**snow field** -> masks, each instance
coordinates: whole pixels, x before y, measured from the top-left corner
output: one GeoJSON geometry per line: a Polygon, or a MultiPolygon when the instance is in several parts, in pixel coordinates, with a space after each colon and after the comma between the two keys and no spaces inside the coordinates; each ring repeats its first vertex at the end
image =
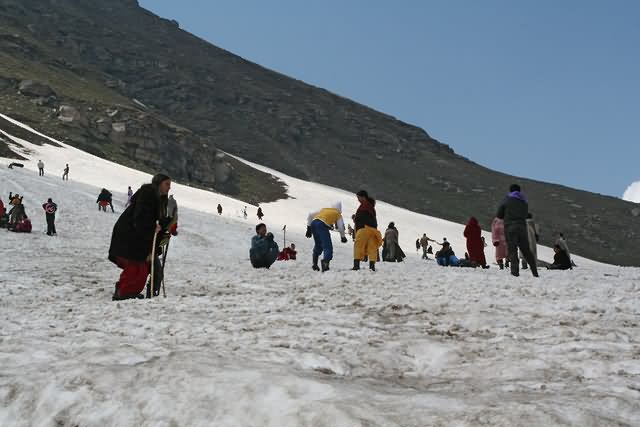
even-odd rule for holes
{"type": "Polygon", "coordinates": [[[28,146],[33,157],[23,170],[0,168],[0,195],[5,201],[8,191],[21,193],[35,232],[27,235],[0,231],[0,255],[0,425],[15,426],[320,426],[529,425],[640,425],[640,359],[638,295],[640,288],[640,270],[579,261],[580,268],[567,272],[542,270],[537,281],[526,271],[516,279],[492,266],[490,270],[442,268],[419,259],[411,246],[421,225],[432,238],[447,236],[460,255],[465,247],[454,236],[462,227],[379,204],[379,215],[397,223],[408,259],[402,264],[381,263],[377,272],[351,272],[352,245],[334,240],[336,254],[330,273],[313,273],[310,268],[312,241],[303,237],[307,211],[319,207],[309,194],[326,203],[340,198],[350,213],[356,201],[340,191],[284,178],[294,199],[264,205],[267,223],[281,244],[281,225],[287,224],[287,240],[296,242],[300,260],[276,263],[269,271],[252,269],[248,261],[249,240],[257,220],[253,212],[247,222],[237,216],[244,203],[175,184],[174,193],[180,207],[179,235],[172,240],[166,269],[168,298],[115,302],[110,299],[119,270],[106,259],[111,230],[124,204],[127,184],[135,189],[150,177],[70,148],[28,146]],[[58,237],[44,236],[45,218],[40,206],[49,196],[59,205],[58,237]],[[95,200],[101,187],[112,189],[117,215],[98,212],[95,200]],[[34,164],[41,157],[49,170],[70,163],[70,181],[62,182],[58,173],[39,178],[34,164]],[[225,208],[224,216],[213,214],[219,199],[225,208]]]}

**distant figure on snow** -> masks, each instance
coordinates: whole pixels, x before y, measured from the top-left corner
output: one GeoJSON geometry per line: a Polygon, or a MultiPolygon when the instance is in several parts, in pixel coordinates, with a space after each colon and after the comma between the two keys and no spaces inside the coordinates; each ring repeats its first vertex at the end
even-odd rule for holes
{"type": "Polygon", "coordinates": [[[251,263],[254,268],[265,268],[269,269],[271,265],[275,262],[279,254],[279,249],[272,233],[268,232],[265,224],[261,223],[256,226],[256,234],[251,240],[250,259],[251,263]]]}
{"type": "Polygon", "coordinates": [[[243,210],[243,216],[245,220],[246,220],[248,216],[247,211],[247,207],[245,206],[243,210]]]}
{"type": "Polygon", "coordinates": [[[504,221],[497,217],[493,219],[491,228],[492,234],[492,242],[495,249],[495,257],[498,264],[501,270],[503,270],[505,265],[504,262],[508,258],[508,254],[507,245],[504,227],[504,221]]]}
{"type": "Polygon", "coordinates": [[[258,207],[257,214],[258,219],[261,221],[264,216],[263,212],[261,207],[258,207]]]}
{"type": "Polygon", "coordinates": [[[436,241],[428,237],[427,236],[425,232],[422,237],[418,242],[417,240],[417,248],[418,250],[421,246],[423,251],[422,259],[428,260],[428,252],[429,242],[431,241],[435,242],[436,241]]]}
{"type": "Polygon", "coordinates": [[[309,238],[313,237],[314,241],[314,245],[312,255],[312,270],[317,271],[328,272],[330,263],[333,257],[333,246],[329,230],[335,226],[340,234],[342,243],[346,243],[345,227],[342,215],[342,202],[336,202],[331,208],[323,208],[318,211],[314,211],[309,214],[307,218],[307,228],[306,237],[309,238]],[[321,267],[318,266],[319,257],[323,253],[323,258],[321,262],[321,267]]]}
{"type": "Polygon", "coordinates": [[[56,235],[55,220],[55,214],[57,210],[57,205],[53,202],[51,198],[48,198],[47,202],[42,205],[44,211],[45,211],[47,226],[47,235],[52,236],[56,235]]]}
{"type": "Polygon", "coordinates": [[[563,249],[557,243],[554,247],[554,252],[555,252],[553,264],[546,268],[553,270],[567,270],[572,269],[571,261],[567,252],[563,249]]]}
{"type": "Polygon", "coordinates": [[[131,199],[133,195],[133,191],[131,187],[132,186],[128,186],[127,197],[127,201],[125,205],[125,208],[129,206],[131,203],[131,199]]]}
{"type": "Polygon", "coordinates": [[[463,234],[466,239],[467,250],[469,255],[469,259],[472,264],[478,265],[484,268],[489,268],[486,262],[484,251],[484,243],[481,235],[482,231],[477,219],[475,217],[471,217],[468,222],[464,230],[463,234]]]}
{"type": "Polygon", "coordinates": [[[112,202],[112,193],[107,190],[108,189],[103,188],[102,189],[96,201],[96,202],[99,206],[99,210],[106,212],[107,205],[111,207],[112,212],[114,212],[114,210],[112,202]]]}
{"type": "Polygon", "coordinates": [[[571,254],[569,249],[568,244],[562,232],[557,232],[556,235],[556,240],[555,244],[559,246],[566,253],[569,258],[571,266],[572,269],[573,265],[573,261],[571,259],[571,254]]]}
{"type": "Polygon", "coordinates": [[[69,166],[67,163],[63,171],[62,179],[64,180],[68,180],[69,170],[69,166]]]}
{"type": "Polygon", "coordinates": [[[396,227],[394,222],[390,222],[384,236],[383,242],[382,260],[388,262],[402,262],[406,256],[399,245],[399,233],[396,227]]]}
{"type": "Polygon", "coordinates": [[[13,195],[10,191],[9,198],[10,202],[8,203],[12,206],[9,212],[9,226],[14,226],[22,221],[26,216],[25,208],[22,202],[24,198],[17,194],[13,195]]]}
{"type": "Polygon", "coordinates": [[[420,242],[420,238],[417,238],[415,244],[416,248],[416,252],[418,253],[420,249],[421,245],[420,242]]]}
{"type": "Polygon", "coordinates": [[[514,276],[519,276],[519,270],[518,249],[520,249],[525,259],[531,267],[531,272],[534,277],[538,277],[537,264],[529,247],[528,232],[526,221],[528,212],[528,203],[518,184],[511,184],[509,193],[499,208],[496,217],[504,220],[504,224],[510,259],[511,274],[514,276]]]}
{"type": "Polygon", "coordinates": [[[44,176],[44,162],[41,160],[39,160],[37,164],[37,166],[39,170],[39,176],[44,176]]]}
{"type": "Polygon", "coordinates": [[[144,288],[150,269],[151,254],[154,236],[163,229],[159,225],[161,209],[160,203],[161,195],[166,197],[171,187],[171,178],[163,174],[156,174],[150,184],[145,184],[133,195],[130,206],[121,214],[114,227],[109,252],[109,260],[122,269],[119,281],[116,284],[113,300],[144,297],[140,294],[144,288]]]}
{"type": "Polygon", "coordinates": [[[218,214],[221,215],[222,215],[223,209],[221,205],[222,204],[218,204],[217,209],[218,214]]]}

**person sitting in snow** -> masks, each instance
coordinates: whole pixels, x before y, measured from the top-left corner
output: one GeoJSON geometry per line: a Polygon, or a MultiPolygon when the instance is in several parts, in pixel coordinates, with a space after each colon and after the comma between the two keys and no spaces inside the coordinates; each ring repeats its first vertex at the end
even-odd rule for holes
{"type": "Polygon", "coordinates": [[[251,239],[250,259],[251,263],[254,268],[269,268],[277,259],[279,252],[279,248],[274,239],[273,233],[267,232],[267,226],[263,223],[261,223],[256,226],[256,235],[251,239]]]}
{"type": "Polygon", "coordinates": [[[567,252],[559,245],[555,244],[553,249],[555,253],[554,257],[554,261],[552,265],[551,265],[546,268],[553,270],[567,270],[572,269],[571,261],[567,252]]]}
{"type": "Polygon", "coordinates": [[[30,220],[29,219],[25,214],[18,223],[12,224],[12,226],[8,229],[11,231],[21,233],[31,233],[32,229],[32,225],[30,220]]]}
{"type": "Polygon", "coordinates": [[[436,252],[435,256],[438,265],[443,266],[459,266],[459,261],[451,247],[448,241],[445,240],[442,244],[442,249],[436,252]]]}
{"type": "Polygon", "coordinates": [[[336,202],[331,208],[323,208],[318,211],[310,212],[307,218],[307,228],[306,237],[309,238],[313,237],[314,241],[314,246],[312,254],[312,269],[315,271],[320,271],[324,272],[329,270],[329,264],[333,257],[333,246],[330,234],[330,230],[335,226],[340,233],[342,244],[348,241],[345,234],[345,225],[342,216],[342,202],[336,202]],[[318,261],[321,254],[323,254],[323,258],[321,262],[321,269],[318,265],[318,261]]]}
{"type": "Polygon", "coordinates": [[[292,244],[288,247],[284,248],[279,254],[277,260],[280,261],[296,260],[297,255],[297,251],[295,249],[295,244],[291,243],[292,244]]]}

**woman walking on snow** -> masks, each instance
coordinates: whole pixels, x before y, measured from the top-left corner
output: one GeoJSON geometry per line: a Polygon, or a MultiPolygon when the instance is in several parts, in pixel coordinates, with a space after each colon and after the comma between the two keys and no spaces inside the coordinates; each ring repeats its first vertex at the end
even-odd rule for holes
{"type": "Polygon", "coordinates": [[[356,212],[354,219],[356,232],[356,237],[354,245],[354,263],[353,270],[360,270],[360,262],[366,256],[368,257],[370,270],[375,271],[375,264],[378,259],[378,250],[382,243],[382,236],[377,227],[378,226],[375,208],[375,200],[369,196],[366,191],[362,190],[357,193],[357,197],[360,205],[356,212]]]}
{"type": "Polygon", "coordinates": [[[504,227],[504,221],[497,217],[493,219],[491,228],[492,234],[492,242],[495,249],[495,257],[498,264],[501,270],[503,270],[505,265],[504,261],[507,260],[508,263],[508,254],[506,238],[504,227]]]}
{"type": "Polygon", "coordinates": [[[489,267],[486,262],[484,251],[484,243],[481,236],[482,231],[480,225],[475,217],[471,217],[464,230],[464,236],[467,240],[467,249],[470,261],[485,268],[489,267]]]}

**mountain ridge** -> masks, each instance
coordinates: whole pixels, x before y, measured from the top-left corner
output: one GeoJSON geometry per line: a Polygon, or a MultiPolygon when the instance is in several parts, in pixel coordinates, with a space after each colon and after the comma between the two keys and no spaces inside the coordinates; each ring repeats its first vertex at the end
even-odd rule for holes
{"type": "MultiPolygon", "coordinates": [[[[149,168],[173,168],[175,176],[205,187],[216,182],[214,160],[219,149],[295,177],[355,191],[364,187],[377,197],[415,211],[462,223],[476,215],[486,230],[511,181],[521,182],[542,230],[542,244],[552,243],[552,231],[563,231],[569,238],[575,251],[589,258],[625,265],[640,265],[640,255],[633,249],[638,245],[637,218],[633,213],[634,205],[619,199],[495,172],[455,153],[451,147],[436,140],[424,130],[326,90],[312,86],[246,60],[180,29],[177,22],[159,17],[140,7],[135,0],[123,0],[101,4],[82,0],[7,0],[0,11],[4,31],[0,31],[1,58],[0,78],[14,83],[0,84],[0,99],[28,118],[29,123],[66,142],[117,161],[133,161],[149,168]],[[57,100],[37,98],[28,102],[14,90],[29,76],[46,83],[59,95],[57,100]],[[63,102],[77,111],[69,113],[74,126],[60,122],[60,108],[63,102]],[[104,116],[107,111],[120,110],[114,121],[104,116]],[[154,157],[158,147],[173,154],[154,157]],[[102,112],[96,115],[95,98],[102,112]]],[[[265,177],[258,177],[250,184],[259,195],[261,187],[271,188],[265,177]]]]}

